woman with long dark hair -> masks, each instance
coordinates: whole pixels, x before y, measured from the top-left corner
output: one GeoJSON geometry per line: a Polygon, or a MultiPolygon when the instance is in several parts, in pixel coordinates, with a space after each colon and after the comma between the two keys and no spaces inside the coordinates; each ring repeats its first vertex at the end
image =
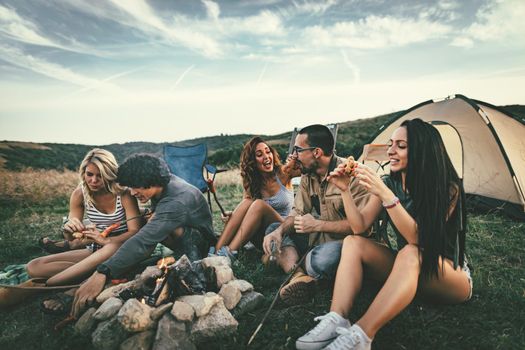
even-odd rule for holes
{"type": "Polygon", "coordinates": [[[378,330],[408,306],[417,294],[434,302],[455,304],[469,300],[472,293],[472,282],[465,258],[465,238],[466,216],[462,183],[451,162],[438,131],[433,126],[418,119],[404,121],[391,137],[388,151],[391,175],[381,178],[368,167],[359,164],[352,174],[347,174],[344,163],[330,174],[330,180],[342,190],[346,214],[353,231],[357,233],[367,230],[382,213],[391,225],[397,237],[397,250],[393,249],[375,241],[358,236],[348,236],[344,241],[341,260],[338,268],[330,312],[317,318],[319,324],[296,341],[297,349],[320,349],[327,345],[327,349],[370,349],[372,340],[378,330]],[[346,319],[360,290],[364,276],[382,284],[381,289],[364,315],[353,325],[346,319]],[[355,176],[373,195],[365,207],[359,212],[347,188],[350,176],[355,176]]]}
{"type": "Polygon", "coordinates": [[[229,216],[223,231],[215,247],[215,251],[218,255],[235,256],[237,250],[250,240],[257,245],[261,245],[265,229],[270,223],[281,222],[288,216],[293,204],[293,192],[291,186],[291,179],[294,174],[293,161],[282,167],[278,154],[275,149],[260,137],[254,137],[245,144],[241,154],[240,165],[244,191],[243,199],[229,216]]]}

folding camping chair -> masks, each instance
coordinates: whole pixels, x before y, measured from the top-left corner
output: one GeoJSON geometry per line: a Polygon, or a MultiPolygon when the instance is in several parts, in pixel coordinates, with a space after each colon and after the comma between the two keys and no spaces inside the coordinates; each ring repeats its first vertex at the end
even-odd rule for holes
{"type": "MultiPolygon", "coordinates": [[[[295,142],[295,140],[300,129],[296,127],[292,132],[291,138],[288,151],[288,154],[292,154],[293,149],[295,142]]],[[[338,128],[338,124],[336,123],[334,124],[327,124],[326,126],[328,127],[332,134],[334,138],[334,152],[336,151],[335,146],[337,138],[338,128]]]]}
{"type": "Polygon", "coordinates": [[[210,210],[212,210],[211,195],[212,195],[222,214],[226,216],[225,212],[216,195],[214,184],[215,177],[218,173],[226,171],[226,169],[218,169],[214,166],[207,163],[207,145],[203,143],[192,146],[181,146],[165,145],[163,150],[164,158],[168,165],[172,174],[176,175],[196,187],[203,193],[207,193],[207,197],[210,210]]]}

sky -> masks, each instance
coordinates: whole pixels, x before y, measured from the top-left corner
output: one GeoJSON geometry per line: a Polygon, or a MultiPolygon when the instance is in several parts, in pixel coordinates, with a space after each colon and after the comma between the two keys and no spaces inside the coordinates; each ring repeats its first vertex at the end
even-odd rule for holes
{"type": "Polygon", "coordinates": [[[373,0],[354,1],[213,0],[0,0],[0,140],[102,145],[135,141],[168,142],[221,134],[276,134],[313,123],[332,123],[371,117],[408,108],[423,101],[441,98],[458,93],[496,105],[525,104],[525,0],[443,1],[373,0]]]}

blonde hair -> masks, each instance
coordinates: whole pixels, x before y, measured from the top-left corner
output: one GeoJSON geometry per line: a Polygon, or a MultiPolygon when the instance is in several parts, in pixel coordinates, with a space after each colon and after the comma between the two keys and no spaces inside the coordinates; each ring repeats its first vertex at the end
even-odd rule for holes
{"type": "Polygon", "coordinates": [[[117,177],[118,165],[116,160],[113,154],[106,150],[98,148],[94,148],[87,153],[82,162],[79,168],[80,183],[86,200],[93,203],[93,199],[91,191],[85,181],[85,175],[87,164],[94,164],[99,169],[105,190],[115,195],[121,194],[123,189],[116,181],[117,177]]]}

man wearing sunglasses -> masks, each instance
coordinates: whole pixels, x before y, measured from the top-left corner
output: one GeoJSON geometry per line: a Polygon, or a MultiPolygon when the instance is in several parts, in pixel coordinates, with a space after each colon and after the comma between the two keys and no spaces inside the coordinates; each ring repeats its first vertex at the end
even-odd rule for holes
{"type": "MultiPolygon", "coordinates": [[[[269,226],[262,246],[266,254],[272,255],[272,246],[280,247],[277,259],[279,266],[286,272],[291,271],[301,256],[307,252],[309,247],[314,247],[305,258],[303,264],[292,277],[290,281],[280,292],[281,299],[287,304],[292,305],[307,302],[315,290],[316,282],[322,279],[333,280],[339,263],[343,239],[349,234],[353,234],[346,218],[340,190],[334,185],[327,181],[328,174],[345,160],[334,154],[334,137],[326,126],[317,124],[308,126],[300,130],[297,136],[291,157],[301,169],[302,176],[300,184],[295,196],[293,209],[282,224],[274,223],[269,226]]],[[[350,190],[357,205],[360,209],[368,199],[368,192],[353,178],[350,184],[350,190]]]]}

